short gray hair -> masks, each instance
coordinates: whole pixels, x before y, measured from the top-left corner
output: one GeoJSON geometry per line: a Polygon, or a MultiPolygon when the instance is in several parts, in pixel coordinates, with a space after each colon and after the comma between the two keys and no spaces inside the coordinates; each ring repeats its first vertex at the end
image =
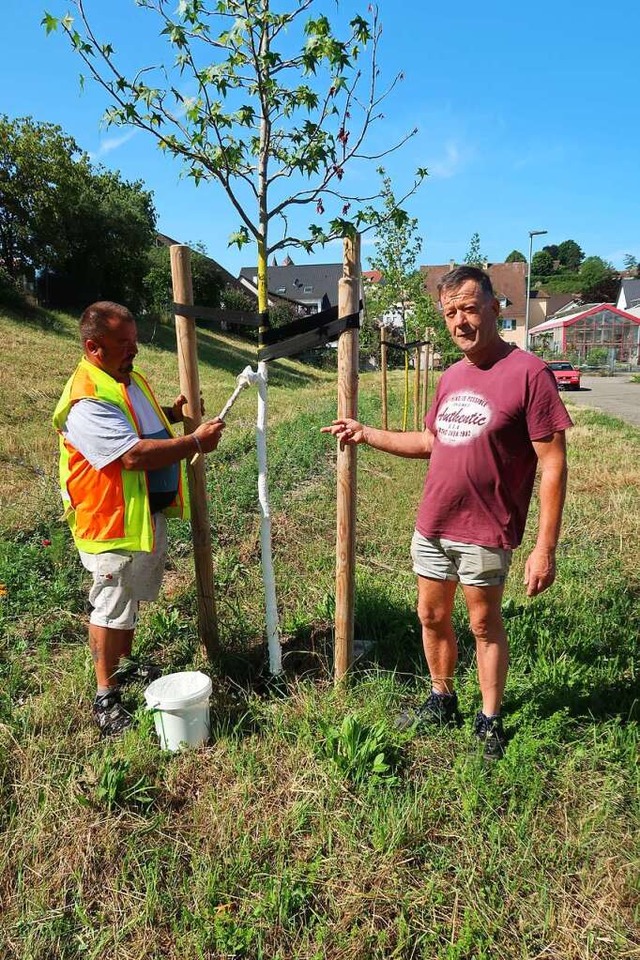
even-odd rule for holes
{"type": "Polygon", "coordinates": [[[451,292],[456,290],[468,281],[472,281],[479,285],[486,297],[494,298],[495,295],[490,277],[486,272],[477,267],[468,265],[460,266],[449,272],[440,280],[437,287],[439,300],[441,301],[443,292],[451,292]]]}
{"type": "Polygon", "coordinates": [[[87,307],[82,314],[80,320],[80,334],[83,345],[90,339],[94,340],[108,332],[110,319],[117,319],[129,322],[135,322],[135,318],[125,306],[109,301],[99,301],[87,307]]]}

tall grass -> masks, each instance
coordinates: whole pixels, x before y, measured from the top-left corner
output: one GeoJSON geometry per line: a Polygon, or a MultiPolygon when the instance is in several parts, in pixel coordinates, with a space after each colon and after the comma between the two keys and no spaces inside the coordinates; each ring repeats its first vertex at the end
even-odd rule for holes
{"type": "MultiPolygon", "coordinates": [[[[173,756],[159,751],[150,716],[139,708],[136,727],[116,743],[100,743],[91,723],[92,669],[86,647],[85,577],[65,528],[56,517],[54,440],[46,420],[77,351],[69,319],[58,317],[54,331],[0,319],[0,334],[18,343],[13,382],[1,384],[0,407],[7,411],[12,397],[33,434],[21,457],[38,448],[41,476],[28,473],[0,486],[7,501],[18,488],[23,497],[4,513],[0,555],[0,896],[0,956],[20,960],[239,958],[441,958],[445,960],[616,960],[640,956],[638,845],[638,534],[640,433],[589,410],[572,411],[577,424],[569,439],[570,490],[554,588],[531,602],[520,583],[529,539],[518,554],[504,603],[513,655],[505,706],[510,741],[505,760],[487,769],[474,747],[469,726],[429,737],[399,734],[392,723],[399,706],[423,698],[427,684],[407,550],[425,466],[360,450],[356,638],[361,657],[351,683],[335,689],[331,681],[335,503],[332,444],[318,430],[333,415],[336,388],[329,375],[282,363],[273,374],[271,450],[275,561],[285,639],[283,683],[274,686],[266,675],[251,399],[238,401],[218,453],[207,459],[220,623],[226,656],[206,665],[197,640],[189,526],[172,524],[170,563],[162,599],[146,608],[136,642],[169,669],[203,667],[214,679],[212,745],[173,756]],[[39,350],[50,358],[38,370],[37,390],[27,379],[27,352],[39,350]]],[[[223,402],[245,357],[235,358],[243,344],[202,333],[204,399],[212,410],[223,402]]],[[[454,612],[460,645],[459,696],[468,721],[478,704],[473,645],[461,604],[454,612]]],[[[157,332],[140,360],[170,400],[175,366],[167,331],[157,332]]],[[[361,379],[361,415],[371,423],[379,419],[377,377],[361,379]]],[[[4,479],[14,473],[19,430],[3,434],[4,479]]],[[[400,421],[400,383],[390,413],[400,421]]],[[[131,707],[141,704],[141,691],[132,692],[131,707]]]]}

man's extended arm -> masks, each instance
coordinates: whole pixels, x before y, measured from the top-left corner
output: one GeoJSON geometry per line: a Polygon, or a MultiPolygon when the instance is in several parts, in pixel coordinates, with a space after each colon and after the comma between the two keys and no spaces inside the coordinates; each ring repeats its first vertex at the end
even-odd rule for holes
{"type": "Polygon", "coordinates": [[[525,581],[528,596],[535,596],[549,587],[555,579],[555,552],[560,533],[562,514],[566,493],[567,473],[566,442],[564,430],[532,443],[539,462],[541,473],[539,489],[539,513],[538,534],[536,544],[525,564],[525,581]]]}
{"type": "Polygon", "coordinates": [[[172,465],[184,459],[193,457],[197,453],[208,453],[215,449],[218,445],[225,422],[216,419],[202,424],[190,434],[168,439],[141,439],[120,457],[123,467],[128,470],[153,470],[172,465]]]}
{"type": "Polygon", "coordinates": [[[337,438],[341,445],[356,445],[364,443],[376,449],[396,456],[417,459],[426,459],[430,457],[435,437],[429,430],[408,432],[395,432],[366,426],[353,419],[342,419],[333,421],[331,426],[321,428],[321,432],[330,433],[337,438]]]}

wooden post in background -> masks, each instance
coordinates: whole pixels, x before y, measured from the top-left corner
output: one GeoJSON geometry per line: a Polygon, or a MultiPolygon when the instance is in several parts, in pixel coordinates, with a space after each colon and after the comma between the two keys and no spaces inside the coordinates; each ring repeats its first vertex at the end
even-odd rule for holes
{"type": "MultiPolygon", "coordinates": [[[[210,660],[218,653],[219,640],[214,587],[210,525],[206,494],[205,457],[200,456],[194,465],[187,466],[191,512],[191,522],[198,604],[199,635],[210,660]]],[[[178,353],[180,392],[188,398],[184,414],[184,433],[192,433],[201,422],[200,391],[195,320],[177,314],[175,318],[178,353]]],[[[174,303],[193,306],[193,295],[190,256],[190,247],[183,245],[171,245],[170,253],[174,303]]]]}
{"type": "Polygon", "coordinates": [[[421,429],[424,429],[424,418],[425,418],[428,406],[428,392],[429,376],[430,354],[430,343],[428,340],[424,347],[424,365],[423,384],[422,407],[422,414],[421,429]]]}
{"type": "Polygon", "coordinates": [[[420,362],[421,356],[421,345],[415,348],[414,361],[414,430],[418,431],[420,427],[419,423],[420,419],[420,392],[421,380],[420,376],[421,366],[420,362]]]}
{"type": "MultiPolygon", "coordinates": [[[[338,444],[337,466],[336,608],[335,613],[335,641],[334,662],[335,680],[339,681],[353,665],[353,653],[355,599],[355,547],[357,479],[357,447],[347,445],[341,450],[338,444]]],[[[345,330],[338,339],[338,418],[357,418],[358,395],[359,331],[355,328],[345,330]]],[[[343,250],[343,276],[339,283],[339,317],[351,316],[359,311],[360,289],[360,236],[351,238],[345,238],[343,250]]]]}
{"type": "Polygon", "coordinates": [[[382,429],[388,430],[388,403],[387,370],[387,338],[385,324],[380,324],[380,342],[381,364],[381,390],[382,412],[382,429]]]}

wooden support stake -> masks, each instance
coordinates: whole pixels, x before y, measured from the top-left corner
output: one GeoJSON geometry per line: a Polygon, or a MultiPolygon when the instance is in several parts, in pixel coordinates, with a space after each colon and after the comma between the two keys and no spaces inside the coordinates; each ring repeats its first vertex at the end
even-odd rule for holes
{"type": "Polygon", "coordinates": [[[381,372],[381,389],[382,411],[382,429],[388,430],[388,395],[387,372],[387,335],[385,326],[381,324],[380,329],[381,372]]]}
{"type": "Polygon", "coordinates": [[[419,345],[415,350],[414,357],[414,430],[418,431],[420,428],[419,422],[420,418],[420,387],[421,383],[420,378],[420,370],[421,348],[419,345]]]}
{"type": "MultiPolygon", "coordinates": [[[[194,465],[187,467],[191,510],[191,522],[198,604],[199,635],[209,658],[214,658],[218,651],[219,641],[214,588],[210,523],[207,505],[206,491],[205,458],[201,456],[194,465]]],[[[184,414],[184,433],[192,433],[201,422],[200,391],[195,320],[187,317],[175,315],[178,352],[180,391],[188,398],[184,414]]],[[[189,247],[184,245],[171,245],[170,253],[174,303],[193,306],[193,294],[189,247]]]]}
{"type": "MultiPolygon", "coordinates": [[[[353,663],[354,616],[355,610],[355,547],[357,479],[357,447],[347,445],[337,453],[337,516],[335,640],[334,667],[336,682],[343,678],[353,663]]],[[[338,418],[357,418],[358,397],[359,329],[348,329],[340,335],[338,343],[338,418]]],[[[358,234],[353,238],[345,238],[343,256],[343,277],[339,282],[339,317],[345,317],[358,312],[360,296],[360,238],[358,234]]]]}
{"type": "Polygon", "coordinates": [[[421,429],[424,429],[424,419],[426,415],[428,404],[429,365],[430,363],[430,343],[427,342],[424,347],[424,366],[423,383],[422,406],[422,422],[421,429]]]}

